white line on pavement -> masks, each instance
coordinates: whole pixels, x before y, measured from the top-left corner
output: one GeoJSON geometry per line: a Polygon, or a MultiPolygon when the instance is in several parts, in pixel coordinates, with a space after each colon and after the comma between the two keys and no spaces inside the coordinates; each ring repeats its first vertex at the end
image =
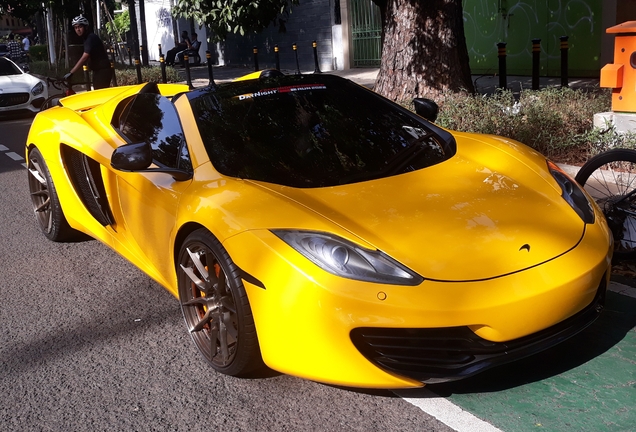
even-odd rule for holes
{"type": "MultiPolygon", "coordinates": [[[[501,430],[480,419],[444,398],[439,396],[429,389],[421,388],[422,389],[404,390],[395,390],[394,393],[405,400],[458,432],[502,432],[501,430]]],[[[621,284],[611,281],[607,290],[623,295],[636,298],[636,288],[621,284]]]]}
{"type": "Polygon", "coordinates": [[[393,392],[401,397],[406,401],[419,408],[426,413],[434,417],[448,426],[459,432],[502,432],[501,430],[480,419],[444,398],[439,396],[426,388],[411,390],[397,390],[393,392]]]}
{"type": "Polygon", "coordinates": [[[15,161],[20,161],[25,159],[20,155],[14,152],[7,152],[6,155],[15,161]]]}
{"type": "Polygon", "coordinates": [[[3,145],[0,145],[0,151],[5,151],[9,150],[9,148],[3,145]]]}

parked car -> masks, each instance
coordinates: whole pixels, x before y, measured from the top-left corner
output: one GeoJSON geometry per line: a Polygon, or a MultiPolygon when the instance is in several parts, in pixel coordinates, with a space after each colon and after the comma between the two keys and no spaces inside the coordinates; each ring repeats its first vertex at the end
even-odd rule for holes
{"type": "Polygon", "coordinates": [[[37,113],[48,96],[48,89],[46,83],[40,79],[30,74],[25,72],[14,62],[7,57],[0,57],[0,114],[37,113]]]}
{"type": "MultiPolygon", "coordinates": [[[[188,91],[187,85],[144,84],[93,91],[61,99],[60,105],[37,114],[27,139],[26,152],[33,209],[43,235],[56,242],[88,234],[120,253],[179,299],[188,332],[204,358],[219,372],[240,377],[266,366],[281,372],[336,385],[385,388],[416,387],[429,383],[459,379],[549,348],[591,324],[601,311],[610,274],[612,238],[601,211],[577,183],[554,164],[524,144],[500,137],[448,131],[371,91],[342,78],[326,74],[291,76],[270,72],[234,82],[188,91]]],[[[122,296],[144,296],[142,287],[122,286],[122,296]]]]}

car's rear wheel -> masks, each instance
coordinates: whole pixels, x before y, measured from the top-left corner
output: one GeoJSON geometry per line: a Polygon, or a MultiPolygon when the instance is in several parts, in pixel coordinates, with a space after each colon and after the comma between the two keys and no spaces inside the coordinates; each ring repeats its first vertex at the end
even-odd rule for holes
{"type": "Polygon", "coordinates": [[[227,375],[240,376],[256,370],[263,366],[254,322],[247,295],[237,268],[219,241],[208,230],[200,229],[190,234],[182,245],[178,260],[178,274],[179,294],[184,320],[194,342],[199,350],[214,369],[227,375]]]}
{"type": "Polygon", "coordinates": [[[41,153],[38,148],[34,148],[29,151],[28,170],[28,181],[33,209],[39,226],[44,235],[49,239],[53,241],[61,241],[68,240],[76,236],[78,232],[70,227],[64,215],[60,203],[54,184],[47,166],[41,153]]]}

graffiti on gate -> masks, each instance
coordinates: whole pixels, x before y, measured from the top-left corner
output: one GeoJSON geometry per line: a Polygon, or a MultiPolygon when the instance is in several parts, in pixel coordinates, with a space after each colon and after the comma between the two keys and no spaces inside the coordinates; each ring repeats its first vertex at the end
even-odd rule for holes
{"type": "Polygon", "coordinates": [[[600,23],[603,3],[596,0],[463,0],[465,34],[473,73],[490,73],[497,70],[497,42],[506,42],[509,73],[516,74],[531,74],[532,39],[540,38],[542,56],[541,75],[558,75],[560,58],[560,36],[569,36],[570,58],[570,69],[573,75],[597,75],[600,68],[600,53],[602,29],[600,23]]]}

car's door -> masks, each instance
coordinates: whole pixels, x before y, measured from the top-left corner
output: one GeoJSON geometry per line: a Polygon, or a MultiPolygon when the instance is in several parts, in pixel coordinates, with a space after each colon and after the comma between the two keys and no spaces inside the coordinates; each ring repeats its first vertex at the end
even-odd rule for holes
{"type": "MultiPolygon", "coordinates": [[[[117,227],[117,236],[143,260],[139,265],[158,281],[167,286],[173,285],[173,256],[170,246],[170,239],[174,237],[175,220],[181,195],[189,187],[190,181],[177,181],[170,173],[151,170],[133,172],[118,171],[116,185],[119,202],[120,217],[124,222],[117,227]]],[[[122,102],[112,125],[128,143],[146,142],[152,147],[153,167],[177,169],[192,172],[192,166],[178,114],[173,103],[167,98],[156,93],[140,93],[122,102]]]]}

